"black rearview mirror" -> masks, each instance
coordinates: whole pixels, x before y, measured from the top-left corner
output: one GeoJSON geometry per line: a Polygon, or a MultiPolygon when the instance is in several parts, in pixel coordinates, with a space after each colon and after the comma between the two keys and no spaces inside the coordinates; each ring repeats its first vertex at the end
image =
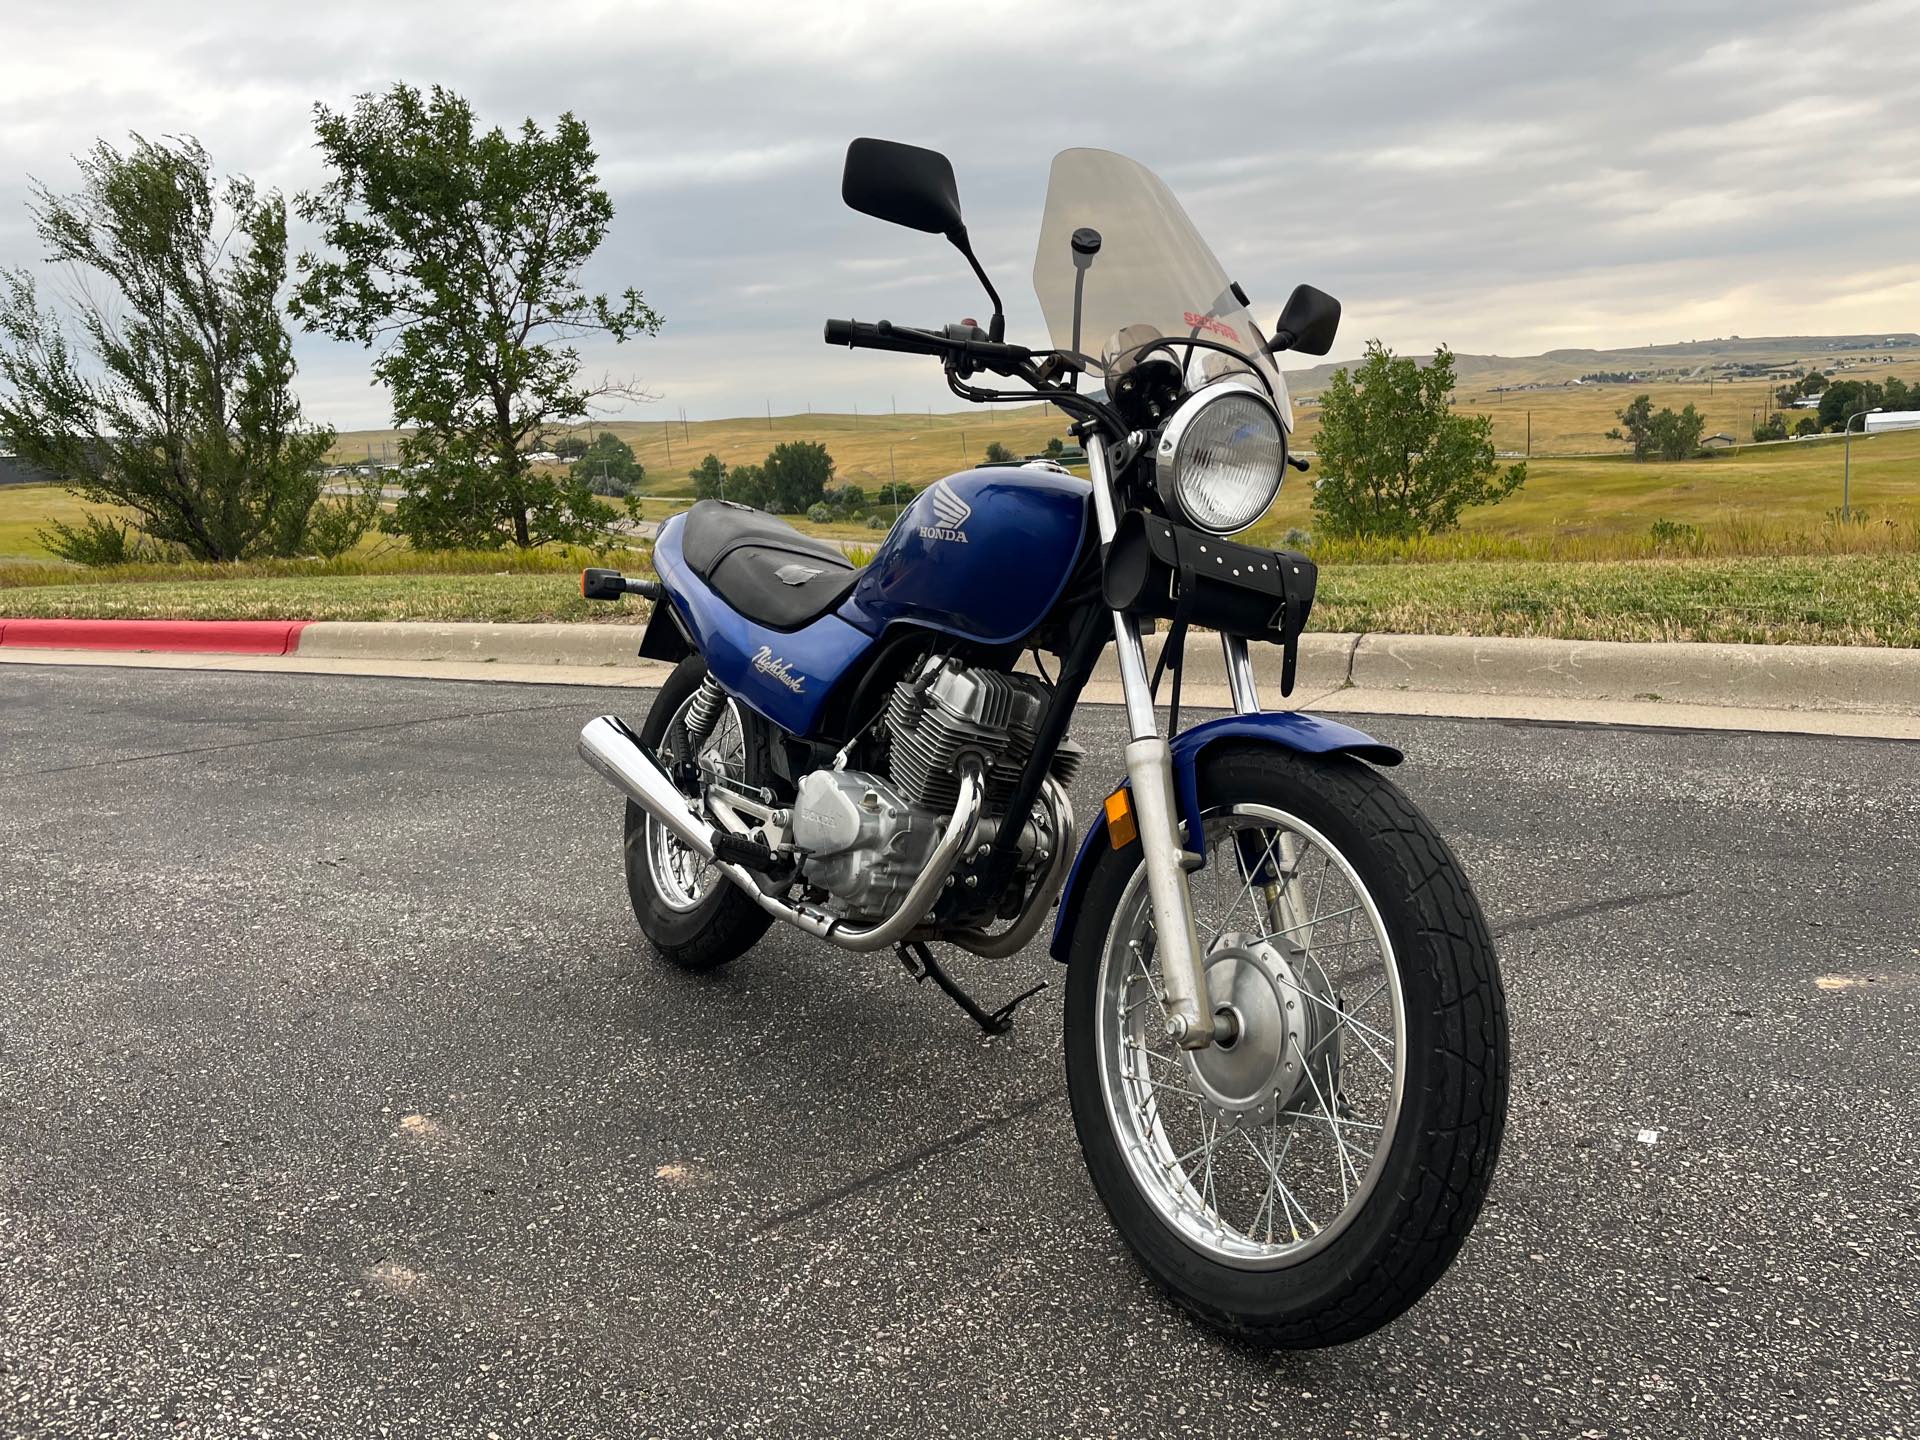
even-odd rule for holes
{"type": "Polygon", "coordinates": [[[929,233],[950,234],[964,225],[951,161],[937,151],[869,137],[852,140],[846,156],[842,187],[843,200],[852,209],[888,222],[929,233]]]}
{"type": "Polygon", "coordinates": [[[1331,348],[1337,332],[1341,314],[1340,301],[1311,285],[1300,284],[1292,293],[1277,323],[1274,337],[1268,348],[1270,353],[1292,350],[1311,355],[1326,355],[1331,348]]]}

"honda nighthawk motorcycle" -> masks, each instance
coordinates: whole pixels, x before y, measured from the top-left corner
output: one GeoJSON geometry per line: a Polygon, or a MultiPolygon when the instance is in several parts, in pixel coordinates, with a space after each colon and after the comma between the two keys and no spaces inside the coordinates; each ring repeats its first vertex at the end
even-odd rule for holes
{"type": "Polygon", "coordinates": [[[1023,950],[1053,916],[1049,953],[1065,965],[1064,1052],[1072,1116],[1094,1188],[1139,1261],[1178,1303],[1209,1324],[1268,1347],[1313,1347],[1356,1339],[1399,1315],[1446,1271],[1482,1206],[1500,1145],[1509,1079],[1504,1001],[1487,923],[1453,852],[1384,771],[1401,753],[1344,723],[1263,707],[1249,645],[1277,645],[1284,695],[1315,592],[1316,567],[1303,555],[1233,541],[1272,505],[1289,465],[1292,410],[1277,352],[1327,353],[1340,316],[1333,297],[1300,285],[1269,336],[1163,182],[1121,155],[1075,148],[1053,161],[1034,277],[1052,348],[1007,343],[1000,298],[969,245],[951,164],[932,150],[861,138],[847,154],[842,197],[858,212],[951,240],[972,266],[994,308],[988,327],[828,320],[827,343],[931,357],[966,401],[1047,401],[1071,417],[1090,478],[1049,463],[962,470],[919,492],[864,567],[769,515],[708,499],[664,523],[652,554],[658,580],[588,571],[588,596],[652,598],[640,654],[677,663],[638,730],[610,715],[583,728],[580,753],[626,796],[625,875],[640,930],[669,963],[704,969],[740,958],[776,920],[851,952],[893,951],[991,1031],[1006,1028],[1015,1002],[989,1011],[952,979],[930,945],[1001,958],[1023,950]],[[1088,757],[1068,734],[1078,698],[1110,645],[1125,701],[1124,773],[1078,838],[1068,787],[1088,757]],[[1179,664],[1198,631],[1222,646],[1233,714],[1179,728],[1179,664]],[[1143,637],[1164,629],[1153,674],[1143,637]]]}

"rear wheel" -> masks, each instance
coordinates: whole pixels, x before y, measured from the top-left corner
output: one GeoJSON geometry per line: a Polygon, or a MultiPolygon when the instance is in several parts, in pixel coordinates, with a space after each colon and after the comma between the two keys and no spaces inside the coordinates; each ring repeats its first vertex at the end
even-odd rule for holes
{"type": "Polygon", "coordinates": [[[1483,916],[1452,853],[1396,786],[1357,761],[1219,744],[1201,758],[1205,867],[1190,878],[1220,1042],[1202,1051],[1183,1051],[1166,1038],[1154,931],[1138,844],[1101,856],[1072,944],[1065,1015],[1068,1081],[1076,1127],[1095,1188],[1143,1265],[1177,1302],[1213,1326],[1270,1347],[1304,1348],[1348,1342],[1379,1328],[1415,1302],[1446,1270],[1479,1212],[1497,1156],[1507,1097],[1506,1018],[1495,958],[1483,916]]]}
{"type": "MultiPolygon", "coordinates": [[[[630,902],[641,929],[656,951],[671,964],[690,970],[712,969],[744,954],[766,932],[772,918],[732,883],[629,800],[625,817],[625,865],[630,902]]],[[[722,698],[698,747],[689,742],[688,723],[705,705],[700,696],[707,669],[699,657],[687,657],[661,687],[639,736],[672,775],[693,759],[740,783],[758,783],[758,764],[747,727],[752,722],[733,700],[722,698]]]]}

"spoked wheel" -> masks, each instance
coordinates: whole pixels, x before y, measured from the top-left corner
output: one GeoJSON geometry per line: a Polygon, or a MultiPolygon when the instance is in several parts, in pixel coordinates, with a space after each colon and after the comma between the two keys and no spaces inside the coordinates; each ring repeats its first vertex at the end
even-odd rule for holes
{"type": "MultiPolygon", "coordinates": [[[[707,862],[630,801],[626,807],[625,844],[629,897],[640,927],[663,958],[686,969],[708,969],[728,962],[755,944],[772,919],[707,862]]],[[[671,774],[693,773],[715,775],[746,785],[756,767],[743,712],[733,700],[723,699],[700,727],[707,731],[697,745],[689,739],[689,721],[706,703],[699,694],[706,667],[696,656],[682,662],[657,695],[640,737],[671,774]]]]}
{"type": "Polygon", "coordinates": [[[1066,1019],[1068,1073],[1077,1127],[1096,1188],[1143,1263],[1179,1302],[1213,1325],[1270,1346],[1309,1347],[1359,1338],[1406,1309],[1445,1271],[1477,1213],[1496,1157],[1507,1092],[1504,1005],[1484,920],[1451,853],[1395,786],[1357,761],[1218,747],[1203,759],[1204,867],[1190,877],[1218,1039],[1208,1049],[1183,1051],[1166,1036],[1155,931],[1137,844],[1106,855],[1091,882],[1073,942],[1066,1019]]]}

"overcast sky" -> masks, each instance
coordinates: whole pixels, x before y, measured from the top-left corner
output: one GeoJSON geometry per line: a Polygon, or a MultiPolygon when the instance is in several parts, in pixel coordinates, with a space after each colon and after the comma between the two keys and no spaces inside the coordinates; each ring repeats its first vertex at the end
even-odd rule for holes
{"type": "MultiPolygon", "coordinates": [[[[591,128],[617,217],[589,279],[606,290],[637,284],[668,322],[660,337],[587,353],[589,368],[639,376],[661,399],[632,418],[818,409],[953,406],[931,361],[827,351],[818,335],[826,315],[935,323],[985,311],[963,262],[936,237],[890,228],[843,209],[837,187],[846,140],[867,133],[933,146],[953,157],[976,246],[1008,301],[1011,339],[1043,340],[1029,276],[1050,157],[1084,144],[1129,153],[1168,181],[1264,318],[1303,279],[1345,301],[1340,357],[1377,335],[1398,349],[1511,353],[1738,335],[1920,329],[1920,0],[1861,3],[1273,3],[825,3],[417,3],[83,4],[8,0],[0,60],[0,265],[39,264],[24,206],[28,175],[63,188],[96,135],[194,133],[219,166],[292,194],[319,181],[310,111],[401,80],[454,87],[491,123],[575,113],[591,128]]],[[[347,428],[387,419],[361,349],[301,337],[301,389],[309,414],[347,428]]]]}

